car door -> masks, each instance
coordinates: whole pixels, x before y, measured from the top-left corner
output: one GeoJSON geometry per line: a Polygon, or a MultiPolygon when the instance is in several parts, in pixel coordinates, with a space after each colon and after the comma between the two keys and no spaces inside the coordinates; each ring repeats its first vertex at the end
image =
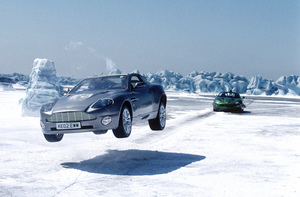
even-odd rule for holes
{"type": "Polygon", "coordinates": [[[141,119],[146,118],[148,117],[152,109],[152,94],[150,93],[149,84],[138,75],[132,75],[130,81],[132,92],[131,100],[135,106],[137,110],[137,114],[141,119]]]}

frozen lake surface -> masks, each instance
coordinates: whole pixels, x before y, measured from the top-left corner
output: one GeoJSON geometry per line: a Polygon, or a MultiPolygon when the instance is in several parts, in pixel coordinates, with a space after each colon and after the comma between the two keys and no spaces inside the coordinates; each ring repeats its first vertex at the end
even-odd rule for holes
{"type": "Polygon", "coordinates": [[[164,131],[151,131],[146,121],[134,126],[131,136],[126,139],[118,139],[114,137],[111,131],[103,135],[95,135],[91,133],[72,134],[66,135],[60,143],[49,143],[44,139],[39,124],[39,117],[21,117],[21,110],[18,104],[20,98],[26,96],[24,91],[1,91],[0,96],[0,109],[1,113],[0,126],[1,137],[0,146],[0,196],[50,196],[139,196],[300,196],[300,97],[280,97],[246,96],[245,103],[247,107],[244,113],[238,114],[234,113],[212,112],[212,106],[213,96],[209,94],[196,95],[173,92],[167,92],[168,97],[167,112],[167,125],[164,131]]]}

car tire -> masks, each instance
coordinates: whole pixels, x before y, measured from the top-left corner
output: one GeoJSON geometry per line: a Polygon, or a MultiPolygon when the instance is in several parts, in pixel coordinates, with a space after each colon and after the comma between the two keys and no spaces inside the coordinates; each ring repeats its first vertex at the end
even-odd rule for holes
{"type": "Polygon", "coordinates": [[[113,130],[114,136],[117,138],[125,138],[130,136],[132,127],[132,120],[130,111],[128,107],[127,106],[123,106],[121,112],[119,120],[119,124],[118,128],[114,129],[113,130]]]}
{"type": "Polygon", "coordinates": [[[163,130],[165,128],[166,122],[166,113],[165,104],[162,102],[161,101],[159,107],[157,115],[158,116],[154,119],[152,119],[148,121],[149,125],[152,130],[163,130]]]}
{"type": "Polygon", "coordinates": [[[51,135],[47,134],[44,134],[45,139],[49,142],[57,142],[61,141],[64,135],[65,134],[49,134],[51,135]]]}

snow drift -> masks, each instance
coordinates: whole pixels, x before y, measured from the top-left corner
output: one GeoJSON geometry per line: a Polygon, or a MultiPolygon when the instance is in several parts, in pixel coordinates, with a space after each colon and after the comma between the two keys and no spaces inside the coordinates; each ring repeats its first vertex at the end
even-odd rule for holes
{"type": "Polygon", "coordinates": [[[216,93],[232,90],[235,92],[242,94],[255,95],[289,95],[300,96],[300,77],[295,75],[289,76],[283,76],[279,78],[276,82],[272,80],[263,79],[260,75],[253,76],[250,81],[245,77],[241,75],[235,75],[229,72],[224,74],[215,72],[199,72],[195,71],[191,72],[188,76],[184,77],[178,73],[173,72],[165,70],[161,70],[154,74],[150,73],[145,75],[150,82],[154,83],[158,83],[162,85],[165,89],[169,89],[178,91],[187,90],[193,92],[203,92],[207,93],[211,92],[216,93]]]}
{"type": "MultiPolygon", "coordinates": [[[[289,95],[300,96],[300,77],[295,75],[280,77],[277,81],[265,79],[259,75],[254,76],[249,80],[245,77],[241,75],[236,75],[230,72],[226,73],[197,71],[192,71],[188,76],[183,76],[179,73],[162,69],[155,73],[142,74],[147,78],[149,82],[161,84],[165,90],[185,91],[194,92],[215,93],[232,90],[235,92],[242,94],[255,95],[289,95]]],[[[10,75],[0,74],[0,87],[2,83],[7,87],[7,83],[17,84],[24,84],[29,81],[29,77],[16,73],[10,75]]],[[[58,84],[56,88],[61,85],[67,86],[69,85],[73,86],[80,81],[69,77],[56,77],[55,75],[56,80],[49,83],[50,84],[58,84]]],[[[108,74],[120,74],[122,73],[119,69],[115,68],[108,74]]],[[[50,76],[53,70],[43,70],[43,73],[49,72],[50,76]]],[[[137,70],[134,70],[133,73],[141,73],[137,70]]],[[[42,60],[51,62],[51,61],[44,59],[42,60]]],[[[7,90],[7,88],[0,89],[1,90],[7,90]]],[[[52,62],[54,71],[54,63],[52,62]]],[[[36,61],[41,59],[37,59],[36,61]]]]}
{"type": "Polygon", "coordinates": [[[30,116],[39,116],[39,110],[42,105],[50,100],[57,98],[63,95],[62,88],[58,82],[56,75],[56,70],[53,62],[46,59],[35,59],[33,63],[33,68],[31,73],[29,77],[29,82],[26,90],[26,94],[25,98],[21,99],[22,109],[22,115],[25,116],[29,115],[30,116]]]}

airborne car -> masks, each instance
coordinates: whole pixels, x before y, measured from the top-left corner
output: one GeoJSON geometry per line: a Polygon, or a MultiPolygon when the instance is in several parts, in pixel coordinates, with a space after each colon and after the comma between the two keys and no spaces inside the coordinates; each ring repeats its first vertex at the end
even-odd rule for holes
{"type": "Polygon", "coordinates": [[[145,77],[138,74],[128,74],[126,75],[113,75],[87,78],[78,83],[71,91],[64,96],[56,100],[48,102],[41,107],[40,114],[40,123],[45,139],[50,142],[56,142],[61,141],[65,133],[92,132],[96,134],[104,134],[111,128],[116,138],[123,138],[127,137],[131,134],[132,124],[141,120],[148,120],[149,125],[152,130],[164,130],[166,122],[166,109],[167,97],[161,85],[148,83],[145,77]]]}
{"type": "Polygon", "coordinates": [[[217,95],[213,102],[213,110],[216,111],[221,111],[238,112],[243,112],[244,108],[246,107],[243,102],[243,98],[241,98],[239,94],[231,91],[227,92],[222,92],[217,95]]]}

